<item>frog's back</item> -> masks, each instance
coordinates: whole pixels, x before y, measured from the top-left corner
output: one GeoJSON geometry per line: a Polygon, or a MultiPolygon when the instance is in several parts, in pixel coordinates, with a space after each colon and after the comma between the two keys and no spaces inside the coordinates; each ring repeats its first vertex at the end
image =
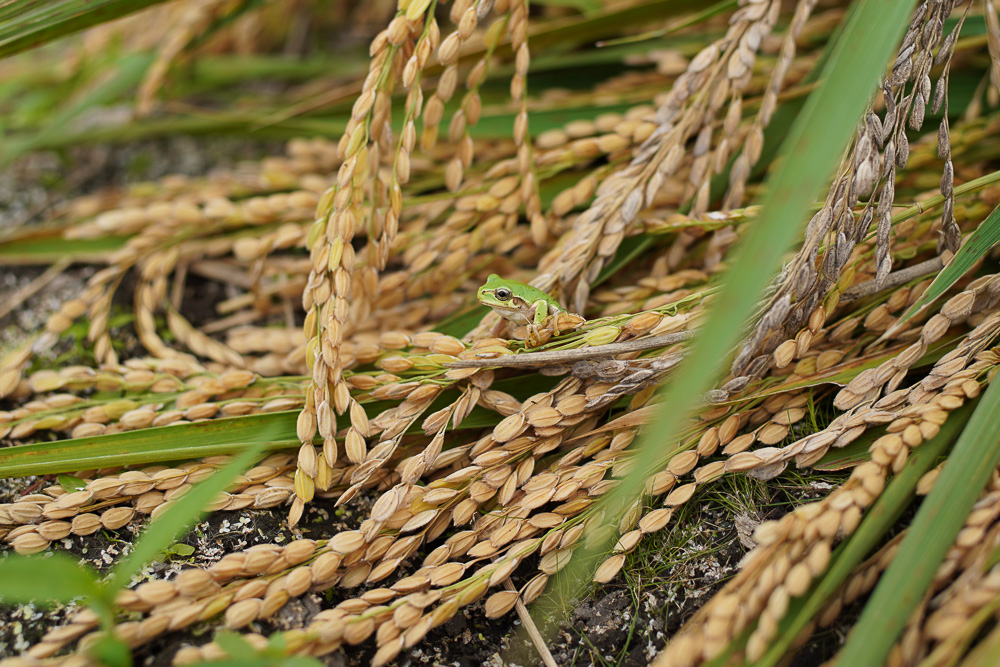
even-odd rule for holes
{"type": "Polygon", "coordinates": [[[523,298],[531,303],[541,300],[562,311],[562,307],[556,299],[540,289],[523,283],[522,292],[523,298]]]}
{"type": "Polygon", "coordinates": [[[526,301],[530,304],[539,301],[544,301],[551,307],[560,311],[564,310],[558,301],[542,290],[522,282],[503,278],[497,274],[491,274],[488,278],[486,283],[479,289],[493,289],[504,285],[512,287],[516,287],[516,292],[518,296],[526,301]]]}

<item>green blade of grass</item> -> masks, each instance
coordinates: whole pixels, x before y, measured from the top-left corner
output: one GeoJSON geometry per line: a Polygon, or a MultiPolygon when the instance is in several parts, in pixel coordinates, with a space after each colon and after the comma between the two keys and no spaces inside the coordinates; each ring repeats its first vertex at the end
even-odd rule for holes
{"type": "Polygon", "coordinates": [[[62,37],[166,1],[162,0],[49,0],[30,3],[8,3],[0,13],[0,58],[33,48],[62,37]]]}
{"type": "Polygon", "coordinates": [[[39,148],[56,137],[62,136],[77,118],[82,114],[99,106],[110,104],[118,100],[140,82],[153,59],[152,55],[145,53],[125,55],[117,62],[112,76],[84,94],[80,99],[66,105],[60,112],[53,115],[48,124],[39,131],[29,136],[9,139],[3,145],[3,151],[0,155],[0,164],[7,164],[25,153],[39,148]]]}
{"type": "Polygon", "coordinates": [[[283,411],[117,433],[93,437],[16,446],[0,450],[0,478],[24,475],[40,475],[113,466],[140,465],[238,452],[250,445],[260,444],[267,450],[298,446],[295,429],[298,411],[283,411]]]}
{"type": "MultiPolygon", "coordinates": [[[[650,22],[664,20],[685,15],[689,11],[703,7],[704,2],[692,0],[653,0],[635,5],[613,6],[588,15],[583,21],[579,17],[559,18],[539,23],[538,28],[529,28],[529,39],[533,49],[537,48],[541,52],[545,52],[547,48],[568,50],[573,47],[605,38],[615,37],[623,30],[633,26],[648,26],[650,22]]],[[[505,56],[510,53],[508,44],[497,49],[498,55],[505,56]]],[[[478,51],[471,57],[479,57],[478,51]]]]}
{"type": "MultiPolygon", "coordinates": [[[[0,478],[8,477],[62,473],[104,467],[144,465],[234,453],[259,443],[267,450],[294,448],[300,444],[294,432],[299,411],[283,411],[151,428],[92,437],[21,445],[0,449],[0,478]]],[[[498,422],[496,414],[477,406],[462,423],[460,430],[491,428],[498,422]]],[[[545,391],[554,383],[550,377],[519,383],[500,381],[495,386],[518,394],[531,395],[530,389],[545,391]]],[[[389,402],[369,404],[374,412],[389,409],[389,402]]],[[[443,408],[451,399],[445,396],[432,406],[431,410],[443,408]]],[[[422,432],[419,424],[414,424],[407,432],[416,433],[422,432]]]]}
{"type": "Polygon", "coordinates": [[[878,584],[840,655],[839,664],[862,667],[884,664],[890,650],[930,583],[937,568],[952,545],[967,516],[1000,460],[1000,383],[995,382],[990,384],[957,442],[931,492],[921,505],[893,561],[878,584]]]}
{"type": "Polygon", "coordinates": [[[21,237],[6,241],[0,239],[0,265],[34,265],[51,264],[63,258],[67,258],[75,262],[87,262],[100,263],[105,261],[109,253],[122,247],[129,238],[125,236],[113,235],[83,239],[69,239],[57,236],[57,232],[46,231],[39,233],[26,233],[21,237]]]}
{"type": "Polygon", "coordinates": [[[66,602],[76,597],[92,598],[101,594],[101,588],[92,569],[80,567],[75,558],[61,553],[52,553],[45,556],[29,557],[11,554],[0,562],[0,602],[5,604],[35,602],[66,602]]]}
{"type": "Polygon", "coordinates": [[[43,558],[29,558],[13,554],[0,562],[0,601],[7,603],[21,602],[66,601],[76,598],[83,598],[98,611],[105,623],[111,622],[110,610],[116,593],[126,585],[135,573],[184,533],[196,522],[212,499],[230,483],[236,475],[249,467],[265,448],[265,442],[257,442],[207,479],[197,484],[156,519],[136,542],[130,554],[116,565],[107,583],[102,585],[92,569],[80,566],[75,559],[59,553],[49,554],[43,558]]]}
{"type": "Polygon", "coordinates": [[[695,340],[690,354],[666,388],[659,416],[642,438],[633,472],[611,494],[623,506],[637,495],[649,470],[654,466],[665,444],[675,442],[686,418],[716,376],[723,361],[727,359],[769,278],[776,272],[781,257],[799,233],[807,213],[831,173],[871,95],[906,26],[912,2],[886,3],[871,0],[860,3],[824,71],[823,84],[811,95],[782,149],[785,157],[775,176],[769,179],[763,209],[766,213],[747,231],[701,333],[695,340]]]}
{"type": "MultiPolygon", "coordinates": [[[[255,138],[267,138],[285,139],[306,135],[316,135],[326,137],[337,137],[343,133],[344,123],[340,118],[311,118],[291,119],[265,125],[260,125],[261,115],[255,112],[233,112],[208,115],[175,114],[169,116],[130,121],[122,124],[114,124],[82,130],[64,130],[49,133],[44,137],[32,136],[30,150],[56,149],[71,145],[117,144],[162,136],[181,134],[226,134],[244,136],[252,133],[255,138]]],[[[26,150],[19,143],[15,148],[19,151],[26,150]]],[[[6,153],[0,157],[7,159],[6,153]]]]}
{"type": "Polygon", "coordinates": [[[227,653],[231,659],[241,662],[245,664],[256,657],[256,650],[238,633],[229,630],[225,630],[215,634],[213,640],[216,643],[227,653]]]}
{"type": "Polygon", "coordinates": [[[931,284],[923,294],[898,320],[883,337],[888,338],[894,332],[900,330],[905,322],[928,307],[941,296],[994,247],[1000,240],[1000,205],[983,220],[958,251],[952,261],[936,276],[931,284]]]}
{"type": "Polygon", "coordinates": [[[115,566],[107,588],[107,593],[111,599],[116,592],[126,585],[131,577],[157,554],[167,547],[196,522],[212,499],[229,484],[236,475],[250,467],[251,462],[265,449],[263,442],[257,442],[207,479],[197,484],[163,513],[156,518],[137,541],[128,557],[115,566]]]}
{"type": "Polygon", "coordinates": [[[598,0],[533,0],[534,4],[551,6],[572,8],[582,13],[593,13],[602,10],[602,3],[598,0]]]}
{"type": "MultiPolygon", "coordinates": [[[[805,223],[808,212],[821,192],[844,149],[906,27],[913,3],[870,0],[860,2],[823,72],[823,83],[811,94],[782,148],[784,159],[768,181],[762,214],[743,238],[702,331],[694,341],[690,353],[665,388],[655,424],[643,431],[631,472],[603,501],[605,526],[617,521],[623,510],[639,495],[648,475],[669,448],[676,447],[686,421],[712,383],[737,341],[763,290],[805,223]]],[[[575,558],[557,576],[569,581],[580,579],[580,563],[588,558],[575,558]]],[[[556,611],[544,609],[533,615],[537,618],[556,611]]],[[[594,547],[604,550],[606,543],[594,547]]]]}
{"type": "Polygon", "coordinates": [[[282,633],[276,633],[271,636],[269,643],[263,650],[256,649],[241,635],[230,630],[225,630],[215,634],[213,640],[229,655],[228,659],[203,663],[223,667],[321,667],[322,663],[318,659],[304,656],[293,656],[285,655],[286,650],[282,633]]]}
{"type": "MultiPolygon", "coordinates": [[[[565,16],[533,23],[529,27],[528,38],[533,50],[550,56],[558,52],[568,52],[576,47],[606,38],[614,37],[634,26],[647,26],[652,22],[685,15],[685,13],[703,6],[703,0],[648,0],[639,4],[609,7],[584,17],[574,16],[565,16]]],[[[325,107],[332,101],[325,92],[285,110],[270,119],[267,124],[286,120],[294,116],[325,107]]],[[[462,54],[461,63],[472,63],[483,57],[486,51],[485,45],[462,54]]],[[[494,52],[496,59],[510,60],[513,56],[509,42],[504,42],[494,52]]],[[[335,101],[342,101],[361,92],[359,81],[356,88],[344,90],[336,96],[335,101]]],[[[440,64],[432,64],[425,71],[426,76],[434,76],[440,72],[440,64]]],[[[532,118],[532,133],[539,132],[532,118]]]]}
{"type": "Polygon", "coordinates": [[[980,667],[984,665],[995,665],[1000,664],[1000,626],[996,626],[979,644],[975,646],[961,663],[961,667],[980,667]]]}
{"type": "Polygon", "coordinates": [[[738,4],[733,0],[722,0],[666,28],[662,28],[638,34],[609,40],[597,44],[604,48],[620,45],[636,43],[656,39],[702,22],[733,9],[738,4]]]}
{"type": "Polygon", "coordinates": [[[768,667],[781,663],[792,649],[797,638],[854,570],[871,552],[884,542],[885,535],[913,499],[917,483],[924,474],[935,466],[959,436],[967,422],[975,404],[971,401],[951,414],[936,436],[913,451],[904,469],[891,480],[872,508],[867,513],[855,533],[834,552],[830,565],[826,572],[805,597],[793,601],[783,620],[777,637],[773,640],[767,652],[753,667],[768,667]]]}

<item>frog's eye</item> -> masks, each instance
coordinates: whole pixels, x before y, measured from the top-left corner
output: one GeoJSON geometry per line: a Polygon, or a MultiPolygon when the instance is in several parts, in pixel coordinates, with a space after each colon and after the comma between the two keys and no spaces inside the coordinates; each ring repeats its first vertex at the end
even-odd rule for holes
{"type": "Polygon", "coordinates": [[[494,294],[497,299],[501,301],[506,301],[511,299],[512,293],[510,289],[501,287],[495,290],[494,294]]]}

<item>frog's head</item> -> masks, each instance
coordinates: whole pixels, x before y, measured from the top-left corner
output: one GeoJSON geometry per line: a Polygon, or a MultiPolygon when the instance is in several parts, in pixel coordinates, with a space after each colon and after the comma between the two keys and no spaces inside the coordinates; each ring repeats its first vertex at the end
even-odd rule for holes
{"type": "Polygon", "coordinates": [[[503,308],[513,306],[512,302],[514,298],[514,292],[498,274],[491,274],[484,285],[479,288],[477,295],[479,302],[487,306],[503,308]]]}

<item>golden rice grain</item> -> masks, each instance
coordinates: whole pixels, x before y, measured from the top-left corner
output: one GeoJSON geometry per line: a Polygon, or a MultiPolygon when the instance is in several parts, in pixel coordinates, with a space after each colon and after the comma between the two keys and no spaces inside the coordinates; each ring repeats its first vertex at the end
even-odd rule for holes
{"type": "Polygon", "coordinates": [[[485,613],[488,618],[498,618],[504,615],[510,611],[518,601],[518,591],[500,591],[491,595],[487,600],[485,604],[485,613]]]}

